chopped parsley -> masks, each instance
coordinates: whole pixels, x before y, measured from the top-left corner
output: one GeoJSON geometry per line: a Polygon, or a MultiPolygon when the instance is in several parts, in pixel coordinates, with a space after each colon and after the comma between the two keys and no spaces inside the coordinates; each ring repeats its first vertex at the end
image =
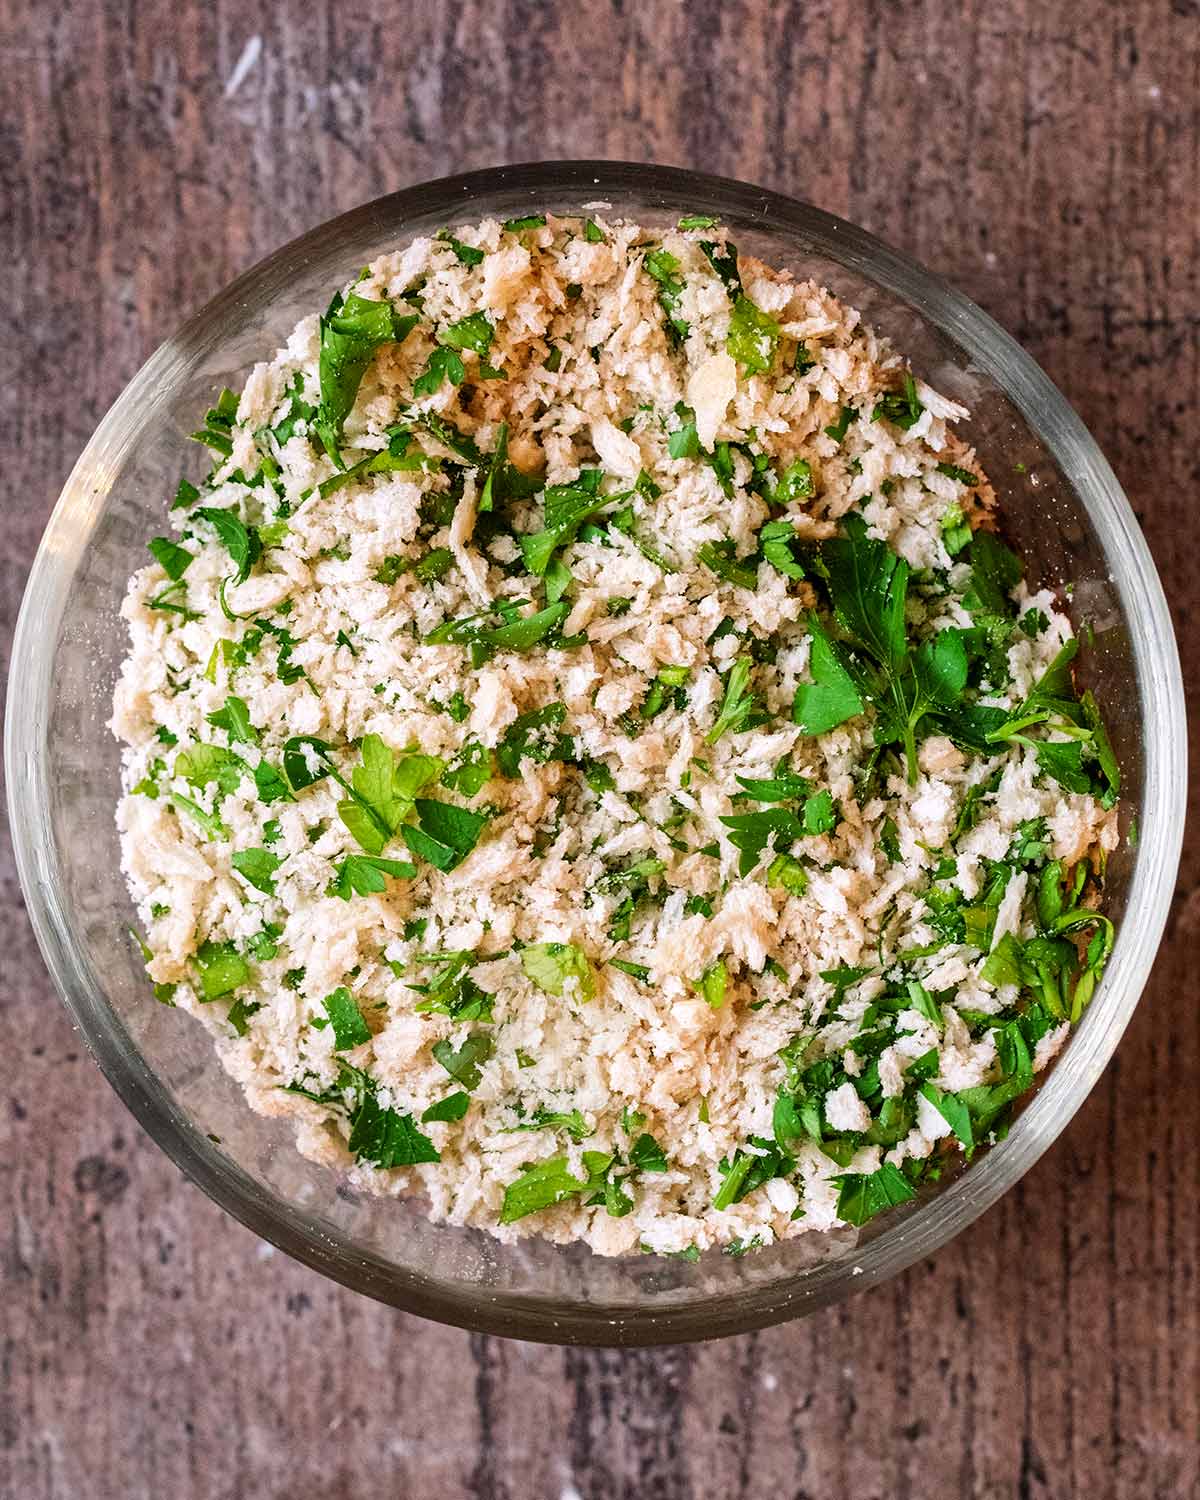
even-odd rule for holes
{"type": "Polygon", "coordinates": [[[557,997],[563,996],[568,982],[573,980],[576,994],[584,1001],[592,1000],[595,992],[595,980],[591,966],[584,951],[574,944],[559,942],[545,942],[524,947],[520,952],[520,963],[526,977],[541,990],[557,997]]]}
{"type": "Polygon", "coordinates": [[[283,860],[265,848],[259,847],[242,850],[234,853],[231,860],[233,868],[251,885],[267,895],[274,895],[276,889],[273,877],[283,860]]]}
{"type": "Polygon", "coordinates": [[[322,1004],[335,1037],[335,1051],[349,1050],[370,1041],[371,1033],[357,1004],[347,988],[340,987],[324,997],[322,1004]]]}
{"type": "Polygon", "coordinates": [[[734,304],[727,341],[727,350],[748,374],[767,374],[771,369],[780,338],[780,325],[744,295],[738,295],[734,304]]]}
{"type": "Polygon", "coordinates": [[[647,253],[644,262],[645,271],[658,283],[658,299],[666,316],[667,327],[674,342],[678,343],[687,338],[690,326],[679,310],[685,285],[678,258],[664,249],[658,248],[647,253]]]}
{"type": "Polygon", "coordinates": [[[345,421],[353,406],[364,374],[380,347],[387,343],[401,343],[419,320],[419,313],[399,315],[390,302],[365,299],[352,291],[348,294],[337,293],[320,320],[319,384],[320,402],[315,421],[315,428],[327,452],[339,467],[343,467],[339,451],[345,421]]]}

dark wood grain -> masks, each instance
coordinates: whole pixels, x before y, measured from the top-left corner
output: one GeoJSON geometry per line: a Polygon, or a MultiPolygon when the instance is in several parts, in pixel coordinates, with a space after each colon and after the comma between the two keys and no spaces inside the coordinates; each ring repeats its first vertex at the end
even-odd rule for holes
{"type": "MultiPolygon", "coordinates": [[[[1200,7],[1196,0],[829,1],[804,5],[751,0],[442,3],[0,0],[0,358],[5,540],[0,557],[0,606],[11,625],[26,568],[57,489],[100,414],[156,342],[238,270],[300,230],[384,190],[454,169],[557,155],[626,156],[704,167],[777,187],[857,220],[951,278],[1027,344],[1098,434],[1138,510],[1173,600],[1191,689],[1197,684],[1200,438],[1200,7]]],[[[299,1494],[357,1497],[788,1497],[1173,1500],[1200,1495],[1200,1023],[1195,954],[1200,936],[1200,845],[1189,843],[1162,961],[1117,1059],[1059,1143],[1016,1190],[931,1263],[808,1323],[692,1349],[626,1353],[545,1349],[444,1330],[368,1303],[272,1253],[181,1180],[103,1085],[52,995],[5,861],[0,999],[0,1495],[16,1500],[279,1500],[299,1494]]]]}

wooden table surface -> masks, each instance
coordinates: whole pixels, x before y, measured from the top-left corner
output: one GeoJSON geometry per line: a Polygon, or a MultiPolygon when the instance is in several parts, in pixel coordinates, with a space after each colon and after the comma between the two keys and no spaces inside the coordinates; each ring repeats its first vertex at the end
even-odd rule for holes
{"type": "MultiPolygon", "coordinates": [[[[0,606],[10,623],[43,524],[64,476],[104,410],[156,343],[234,274],[299,231],[382,191],[460,168],[557,156],[618,156],[702,167],[776,187],[856,220],[942,273],[990,311],[1038,357],[1100,439],[1139,512],[1174,603],[1190,686],[1196,685],[1200,452],[1200,3],[1196,0],[929,0],[661,0],[257,3],[253,0],[0,0],[0,339],[3,524],[0,606]]],[[[646,1352],[562,1351],[447,1330],[364,1301],[274,1253],[190,1187],[126,1114],[83,1051],[46,977],[5,858],[0,1001],[0,1495],[7,1500],[283,1500],[283,1496],[686,1500],[707,1496],[1158,1499],[1200,1495],[1200,1055],[1198,854],[1190,844],[1156,975],[1114,1063],[1057,1145],[1012,1193],[932,1262],[809,1322],[705,1346],[646,1352]]]]}

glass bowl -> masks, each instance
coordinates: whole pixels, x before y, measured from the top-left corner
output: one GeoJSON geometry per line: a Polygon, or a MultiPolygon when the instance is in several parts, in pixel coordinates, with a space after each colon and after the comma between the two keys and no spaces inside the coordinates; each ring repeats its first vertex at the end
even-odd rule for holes
{"type": "Polygon", "coordinates": [[[6,741],[9,805],[21,881],[40,946],[64,1000],[103,1072],[142,1125],[195,1183],[262,1237],[349,1287],[426,1317],[494,1333],[555,1342],[645,1344],[734,1334],[798,1316],[895,1274],[961,1231],[1025,1173],[1078,1110],[1117,1045],[1148,976],[1171,898],[1185,817],[1185,711],[1177,652],[1163,591],[1129,505],[1089,433],[1038,366],[980,308],[865,232],[813,208],[747,185],[673,169],[601,162],[524,165],[448,178],[389,195],[325,224],[279,251],[235,281],[149,359],[100,424],[63,490],[32,569],[18,625],[9,687],[6,741]],[[1108,908],[1119,924],[1115,950],[1094,1000],[1058,1063],[1000,1145],[914,1203],[855,1231],[808,1235],[736,1260],[712,1250],[694,1263],[652,1256],[609,1259],[535,1239],[505,1247],[481,1231],[430,1223],[412,1204],[363,1196],[295,1151],[288,1124],[255,1116],[219,1065],[205,1030],[155,1001],[127,932],[134,915],[121,876],[113,809],[119,794],[119,749],[105,724],[127,633],[118,612],[127,579],[158,530],[181,472],[197,463],[187,436],[221,384],[238,387],[254,361],[271,356],[295,323],[383,249],[447,225],[544,209],[571,213],[595,202],[654,225],[697,211],[720,215],[742,250],[825,283],[895,341],[925,379],[972,410],[968,432],[999,492],[1009,533],[1035,582],[1071,582],[1074,623],[1095,632],[1080,660],[1106,714],[1125,775],[1124,828],[1135,814],[1140,832],[1109,860],[1108,908]]]}

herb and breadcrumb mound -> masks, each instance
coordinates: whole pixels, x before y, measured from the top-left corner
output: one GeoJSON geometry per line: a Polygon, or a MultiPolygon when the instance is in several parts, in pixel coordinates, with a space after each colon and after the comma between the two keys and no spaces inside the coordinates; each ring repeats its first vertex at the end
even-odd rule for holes
{"type": "Polygon", "coordinates": [[[863,1224],[1004,1134],[1012,1112],[1088,1004],[1113,943],[1112,923],[1096,910],[1107,852],[1116,847],[1119,773],[1095,700],[1072,682],[1076,642],[1053,591],[1031,592],[1000,534],[991,484],[954,424],[967,417],[826,290],[741,255],[717,221],[699,214],[670,229],[541,214],[444,231],[379,258],[250,375],[239,397],[223,390],[196,435],[214,461],[202,483],[184,480],[122,607],[132,635],[112,719],[125,748],[121,850],[156,998],[198,1016],[255,1110],[293,1120],[299,1150],[374,1192],[416,1197],[433,1217],[511,1238],[533,1232],[607,1253],[745,1251],[813,1229],[863,1224]]]}

